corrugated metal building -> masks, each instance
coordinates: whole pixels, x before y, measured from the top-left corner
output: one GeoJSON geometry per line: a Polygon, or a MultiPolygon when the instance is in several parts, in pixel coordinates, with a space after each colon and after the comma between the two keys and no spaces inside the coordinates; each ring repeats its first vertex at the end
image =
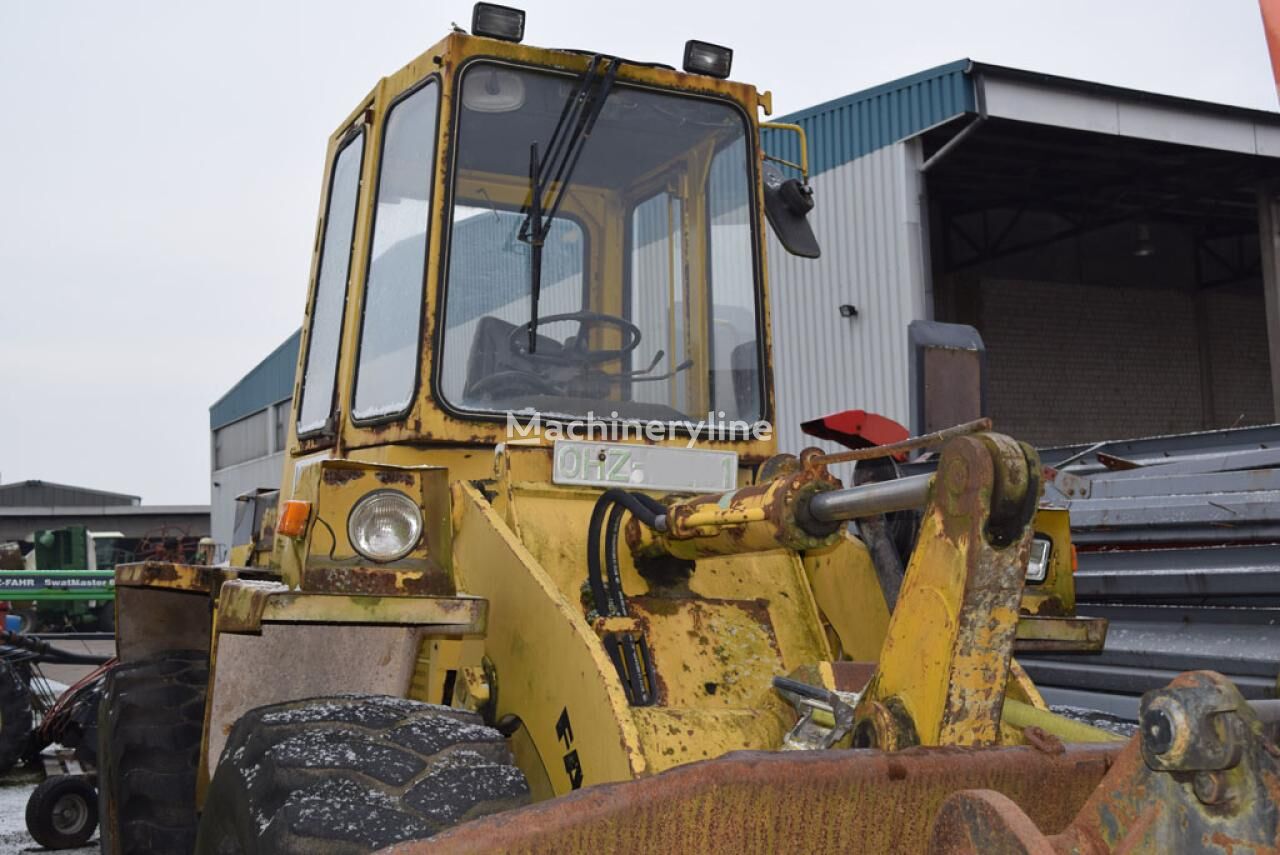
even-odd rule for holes
{"type": "Polygon", "coordinates": [[[231,542],[236,497],[260,487],[278,487],[281,478],[300,337],[299,331],[291,335],[210,407],[211,451],[211,537],[224,551],[231,542]]]}
{"type": "Polygon", "coordinates": [[[198,538],[209,533],[209,507],[202,505],[143,505],[139,496],[38,480],[27,480],[0,485],[0,541],[29,539],[34,531],[75,525],[85,526],[98,531],[118,531],[130,538],[177,536],[198,538]]]}
{"type": "MultiPolygon", "coordinates": [[[[815,262],[790,256],[772,241],[770,259],[779,437],[785,449],[809,444],[798,424],[836,409],[869,409],[911,424],[908,323],[919,318],[975,325],[987,343],[988,411],[1002,429],[1040,445],[1261,423],[1277,419],[1275,387],[1280,377],[1280,325],[1272,238],[1275,202],[1271,189],[1280,171],[1280,115],[1152,94],[961,60],[782,117],[807,129],[817,207],[810,217],[825,254],[815,262]]],[[[792,161],[798,158],[794,135],[768,132],[766,150],[792,161]]]]}

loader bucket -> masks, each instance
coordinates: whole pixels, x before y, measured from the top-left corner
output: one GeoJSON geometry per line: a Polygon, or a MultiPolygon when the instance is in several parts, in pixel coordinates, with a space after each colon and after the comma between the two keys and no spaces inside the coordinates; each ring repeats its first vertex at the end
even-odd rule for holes
{"type": "Polygon", "coordinates": [[[463,825],[428,840],[404,843],[389,850],[397,855],[486,852],[535,853],[600,852],[829,852],[1044,855],[1056,853],[1280,853],[1280,752],[1274,741],[1280,701],[1247,702],[1230,682],[1215,672],[1197,671],[1179,675],[1166,688],[1146,693],[1140,709],[1140,730],[1126,743],[1067,745],[1031,727],[1026,733],[1029,746],[997,748],[912,748],[897,752],[862,750],[763,753],[741,752],[627,783],[604,785],[463,825]]]}
{"type": "Polygon", "coordinates": [[[981,749],[915,748],[893,753],[865,750],[810,752],[738,752],[627,783],[600,785],[547,802],[469,823],[428,840],[405,843],[386,851],[401,855],[433,855],[437,853],[626,853],[691,852],[705,853],[814,852],[916,853],[928,851],[931,822],[949,795],[969,789],[990,789],[1004,794],[1022,809],[1038,827],[1056,833],[1066,828],[1103,778],[1124,743],[1065,746],[1052,740],[1042,749],[1026,747],[981,749]]]}

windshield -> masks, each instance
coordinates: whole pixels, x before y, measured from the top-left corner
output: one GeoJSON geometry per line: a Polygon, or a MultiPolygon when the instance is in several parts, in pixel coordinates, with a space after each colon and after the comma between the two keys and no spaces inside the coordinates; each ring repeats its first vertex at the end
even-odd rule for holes
{"type": "MultiPolygon", "coordinates": [[[[529,221],[531,148],[544,158],[567,100],[579,90],[578,78],[487,62],[469,65],[462,78],[453,184],[454,198],[445,295],[443,351],[437,380],[439,395],[454,409],[477,414],[528,413],[636,420],[683,421],[715,418],[755,422],[763,418],[751,183],[746,116],[729,103],[612,84],[590,130],[554,218],[543,222],[535,347],[530,351],[532,249],[521,229],[529,221]]],[[[546,190],[549,199],[562,189],[554,181],[546,190]]]]}

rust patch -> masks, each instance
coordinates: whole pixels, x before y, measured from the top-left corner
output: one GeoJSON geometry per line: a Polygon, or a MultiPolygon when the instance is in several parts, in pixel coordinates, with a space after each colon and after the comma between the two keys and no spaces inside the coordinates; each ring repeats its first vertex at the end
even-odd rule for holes
{"type": "Polygon", "coordinates": [[[387,567],[320,565],[308,564],[302,575],[302,589],[309,592],[386,596],[409,595],[434,596],[450,596],[457,593],[450,573],[428,558],[423,568],[391,568],[387,567]]]}
{"type": "Polygon", "coordinates": [[[276,573],[263,569],[232,567],[215,567],[156,561],[148,561],[128,564],[118,564],[115,569],[116,581],[118,585],[130,587],[153,587],[204,593],[215,592],[225,580],[237,578],[270,580],[279,577],[276,573]]]}
{"type": "Polygon", "coordinates": [[[830,663],[835,683],[835,688],[840,691],[853,692],[862,692],[866,687],[874,673],[876,668],[876,662],[837,661],[830,663]]]}
{"type": "Polygon", "coordinates": [[[141,565],[141,576],[144,580],[160,582],[167,581],[175,581],[180,577],[176,566],[169,563],[146,562],[141,565]]]}
{"type": "Polygon", "coordinates": [[[1033,593],[1028,593],[1022,600],[1021,612],[1026,615],[1052,617],[1072,617],[1075,611],[1066,607],[1058,597],[1050,596],[1041,598],[1035,597],[1033,593]]]}
{"type": "Polygon", "coordinates": [[[367,470],[356,468],[350,468],[324,467],[322,479],[326,485],[339,486],[353,482],[362,478],[367,474],[367,470]]]}
{"type": "Polygon", "coordinates": [[[375,470],[375,476],[381,483],[390,485],[395,484],[411,486],[415,483],[414,477],[411,473],[399,470],[375,470]]]}
{"type": "Polygon", "coordinates": [[[1057,737],[1036,726],[1029,726],[1023,730],[1023,737],[1029,745],[1036,749],[1052,755],[1062,754],[1065,750],[1065,744],[1057,737]]]}

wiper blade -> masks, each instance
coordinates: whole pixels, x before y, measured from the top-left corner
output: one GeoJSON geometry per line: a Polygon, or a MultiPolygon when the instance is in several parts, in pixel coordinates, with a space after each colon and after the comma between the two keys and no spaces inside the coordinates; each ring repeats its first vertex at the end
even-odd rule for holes
{"type": "Polygon", "coordinates": [[[543,245],[570,183],[578,161],[615,79],[621,60],[596,54],[591,60],[578,85],[565,104],[547,147],[546,155],[540,158],[537,140],[530,144],[530,177],[531,197],[527,214],[517,238],[531,247],[531,314],[528,326],[528,352],[535,353],[536,345],[543,245]],[[547,190],[555,186],[555,194],[548,202],[543,200],[547,190]],[[601,74],[601,66],[605,62],[608,70],[601,74]]]}

